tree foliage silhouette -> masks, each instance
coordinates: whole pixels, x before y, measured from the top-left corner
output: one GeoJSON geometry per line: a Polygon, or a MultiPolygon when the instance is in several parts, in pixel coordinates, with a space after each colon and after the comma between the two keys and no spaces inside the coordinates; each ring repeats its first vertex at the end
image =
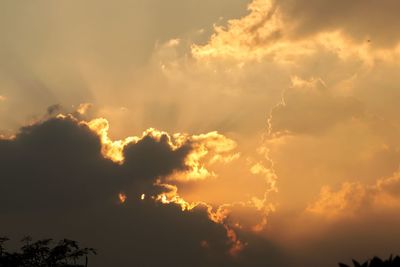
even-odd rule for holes
{"type": "Polygon", "coordinates": [[[53,239],[44,239],[33,242],[31,237],[27,236],[20,241],[24,243],[19,252],[7,252],[3,244],[10,239],[4,237],[0,237],[0,267],[79,267],[88,266],[88,256],[91,254],[97,255],[96,250],[92,248],[81,248],[77,242],[69,239],[62,239],[53,245],[53,239]]]}
{"type": "MultiPolygon", "coordinates": [[[[360,263],[354,259],[352,260],[354,267],[400,267],[400,257],[398,256],[394,257],[391,255],[389,259],[385,260],[380,259],[379,257],[375,257],[371,260],[369,260],[363,263],[360,263]]],[[[348,265],[343,263],[339,263],[339,267],[351,267],[348,265]]]]}

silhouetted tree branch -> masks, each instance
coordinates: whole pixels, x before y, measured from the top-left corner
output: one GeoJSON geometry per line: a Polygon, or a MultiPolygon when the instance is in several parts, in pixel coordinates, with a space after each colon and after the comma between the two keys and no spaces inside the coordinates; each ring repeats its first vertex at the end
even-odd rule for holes
{"type": "MultiPolygon", "coordinates": [[[[378,257],[374,257],[374,258],[363,263],[359,263],[359,262],[353,259],[352,261],[354,267],[400,267],[400,257],[398,256],[394,257],[394,259],[392,255],[387,260],[383,260],[378,257]]],[[[348,265],[343,263],[339,263],[339,267],[351,267],[348,265]]]]}
{"type": "Polygon", "coordinates": [[[53,240],[51,239],[44,239],[33,242],[31,237],[27,236],[20,241],[24,243],[19,252],[9,253],[4,249],[4,243],[10,239],[4,237],[0,237],[0,267],[83,267],[88,265],[88,255],[92,254],[97,255],[96,250],[92,248],[80,248],[78,242],[67,239],[60,240],[56,245],[52,246],[53,240]],[[78,262],[82,262],[85,261],[85,265],[77,264],[78,262]]]}

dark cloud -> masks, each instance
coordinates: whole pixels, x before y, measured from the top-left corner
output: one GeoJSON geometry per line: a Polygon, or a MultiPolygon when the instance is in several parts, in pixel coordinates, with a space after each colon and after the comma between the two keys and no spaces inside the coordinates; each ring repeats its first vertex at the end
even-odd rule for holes
{"type": "Polygon", "coordinates": [[[16,238],[29,233],[36,238],[49,237],[67,237],[79,240],[98,249],[101,255],[93,259],[93,266],[264,266],[265,263],[281,261],[285,257],[276,257],[280,251],[262,238],[243,233],[243,237],[249,244],[241,255],[233,258],[229,253],[231,244],[222,225],[209,221],[205,208],[197,208],[188,212],[182,212],[179,206],[157,203],[150,199],[140,200],[140,194],[152,188],[156,179],[186,168],[184,160],[190,149],[190,144],[184,145],[179,149],[173,150],[168,144],[166,135],[157,140],[147,135],[137,143],[128,145],[124,151],[125,161],[121,166],[101,156],[101,144],[98,136],[83,125],[72,119],[53,118],[36,124],[22,128],[13,140],[0,140],[0,204],[1,233],[16,238]],[[124,204],[118,203],[118,194],[123,191],[129,196],[124,204]]]}
{"type": "Polygon", "coordinates": [[[61,108],[62,107],[58,104],[56,104],[49,106],[47,109],[47,113],[49,116],[56,115],[57,112],[60,112],[61,108]]]}
{"type": "Polygon", "coordinates": [[[12,211],[29,210],[33,208],[46,209],[72,208],[93,200],[101,199],[107,192],[95,192],[101,190],[111,190],[105,183],[111,183],[107,178],[107,173],[111,173],[114,166],[103,158],[99,152],[101,147],[98,137],[86,127],[80,126],[71,120],[51,119],[45,122],[31,126],[22,128],[14,140],[2,140],[0,144],[0,152],[2,176],[1,199],[7,203],[0,208],[4,213],[4,209],[12,211]]]}
{"type": "Polygon", "coordinates": [[[172,150],[168,142],[168,136],[163,134],[158,142],[154,138],[147,136],[142,139],[137,143],[127,145],[124,151],[125,164],[124,165],[126,172],[137,173],[141,175],[135,179],[144,179],[148,180],[156,177],[169,175],[174,170],[182,170],[186,169],[184,162],[184,160],[191,148],[189,143],[175,150],[172,150]]]}

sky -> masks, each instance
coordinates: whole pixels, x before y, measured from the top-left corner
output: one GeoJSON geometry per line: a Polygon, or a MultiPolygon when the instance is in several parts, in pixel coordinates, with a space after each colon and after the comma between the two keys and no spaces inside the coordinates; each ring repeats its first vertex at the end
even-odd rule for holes
{"type": "Polygon", "coordinates": [[[350,262],[352,258],[366,260],[376,255],[385,258],[399,253],[400,164],[400,63],[399,0],[343,0],[113,0],[33,0],[2,0],[0,7],[0,234],[17,239],[29,234],[36,238],[69,238],[98,249],[99,254],[89,262],[94,266],[149,266],[248,267],[275,266],[279,267],[336,266],[338,262],[350,262]]]}

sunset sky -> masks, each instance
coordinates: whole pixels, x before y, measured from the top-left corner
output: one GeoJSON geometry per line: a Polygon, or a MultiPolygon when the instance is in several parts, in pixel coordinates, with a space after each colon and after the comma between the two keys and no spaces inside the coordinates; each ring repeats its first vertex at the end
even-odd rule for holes
{"type": "Polygon", "coordinates": [[[400,253],[400,15],[400,0],[112,0],[0,0],[0,234],[17,240],[28,233],[35,238],[71,238],[100,251],[90,264],[94,267],[120,266],[237,267],[332,267],[355,258],[365,260],[377,255],[384,258],[400,253]]]}

